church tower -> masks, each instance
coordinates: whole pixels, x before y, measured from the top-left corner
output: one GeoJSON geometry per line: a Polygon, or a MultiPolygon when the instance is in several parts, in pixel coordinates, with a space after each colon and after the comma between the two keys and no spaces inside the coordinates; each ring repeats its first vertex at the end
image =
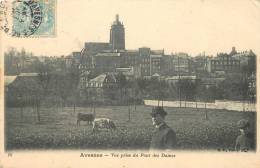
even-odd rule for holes
{"type": "Polygon", "coordinates": [[[110,44],[113,50],[116,50],[125,49],[125,32],[123,22],[122,24],[119,20],[119,16],[117,13],[116,18],[116,19],[111,26],[110,33],[110,44]]]}

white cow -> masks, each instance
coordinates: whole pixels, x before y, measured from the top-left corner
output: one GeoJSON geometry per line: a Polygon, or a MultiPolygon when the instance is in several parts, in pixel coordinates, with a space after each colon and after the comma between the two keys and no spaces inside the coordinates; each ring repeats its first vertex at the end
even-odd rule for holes
{"type": "Polygon", "coordinates": [[[107,129],[105,130],[114,129],[112,130],[116,129],[116,127],[113,121],[107,118],[95,118],[93,122],[92,121],[93,128],[93,132],[97,131],[101,129],[107,129]]]}

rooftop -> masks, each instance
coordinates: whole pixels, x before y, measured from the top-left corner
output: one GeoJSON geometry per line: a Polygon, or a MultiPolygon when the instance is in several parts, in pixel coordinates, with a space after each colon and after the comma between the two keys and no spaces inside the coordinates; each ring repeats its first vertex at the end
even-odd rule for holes
{"type": "Polygon", "coordinates": [[[163,55],[164,54],[164,50],[151,50],[151,54],[157,55],[161,55],[159,54],[163,55]]]}
{"type": "Polygon", "coordinates": [[[90,82],[103,82],[105,80],[106,76],[106,74],[102,74],[98,76],[97,77],[90,80],[90,82]]]}
{"type": "Polygon", "coordinates": [[[109,52],[111,53],[105,52],[107,53],[100,53],[96,54],[97,57],[101,56],[106,57],[119,56],[121,56],[121,54],[116,52],[109,52]]]}
{"type": "Polygon", "coordinates": [[[17,76],[30,77],[32,77],[40,75],[37,73],[21,73],[17,76]]]}
{"type": "Polygon", "coordinates": [[[102,82],[104,82],[106,78],[110,81],[116,82],[116,80],[115,75],[111,74],[102,74],[98,76],[97,77],[90,80],[90,82],[104,83],[102,82]]]}
{"type": "Polygon", "coordinates": [[[13,82],[17,77],[18,76],[4,76],[4,85],[7,86],[13,82]]]}

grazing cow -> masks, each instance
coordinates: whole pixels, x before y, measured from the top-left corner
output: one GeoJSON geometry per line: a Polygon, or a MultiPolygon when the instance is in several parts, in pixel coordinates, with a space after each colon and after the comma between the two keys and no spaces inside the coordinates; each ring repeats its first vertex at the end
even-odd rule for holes
{"type": "Polygon", "coordinates": [[[94,120],[94,116],[95,115],[91,114],[78,113],[77,118],[77,125],[80,125],[80,121],[85,121],[89,124],[91,124],[94,120]]]}
{"type": "Polygon", "coordinates": [[[93,124],[93,132],[94,132],[101,129],[111,130],[112,128],[112,130],[116,129],[116,127],[113,121],[107,118],[98,118],[94,119],[94,120],[92,124],[93,124]]]}

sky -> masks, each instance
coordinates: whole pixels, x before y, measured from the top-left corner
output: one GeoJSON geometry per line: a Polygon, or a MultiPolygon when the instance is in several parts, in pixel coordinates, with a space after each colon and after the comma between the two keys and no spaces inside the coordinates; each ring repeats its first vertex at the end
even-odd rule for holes
{"type": "Polygon", "coordinates": [[[208,55],[215,55],[219,52],[230,52],[232,45],[236,47],[238,52],[251,49],[256,53],[260,53],[260,2],[256,0],[159,0],[69,0],[57,0],[57,6],[56,27],[57,33],[55,37],[49,38],[13,38],[2,33],[2,48],[4,52],[10,47],[25,48],[25,50],[32,52],[36,55],[54,56],[67,55],[74,51],[80,51],[83,47],[85,42],[108,42],[111,23],[115,20],[115,15],[119,13],[119,18],[123,23],[125,27],[126,45],[126,49],[136,49],[145,46],[154,49],[164,49],[166,54],[178,52],[185,52],[193,56],[198,54],[204,52],[208,55]]]}

